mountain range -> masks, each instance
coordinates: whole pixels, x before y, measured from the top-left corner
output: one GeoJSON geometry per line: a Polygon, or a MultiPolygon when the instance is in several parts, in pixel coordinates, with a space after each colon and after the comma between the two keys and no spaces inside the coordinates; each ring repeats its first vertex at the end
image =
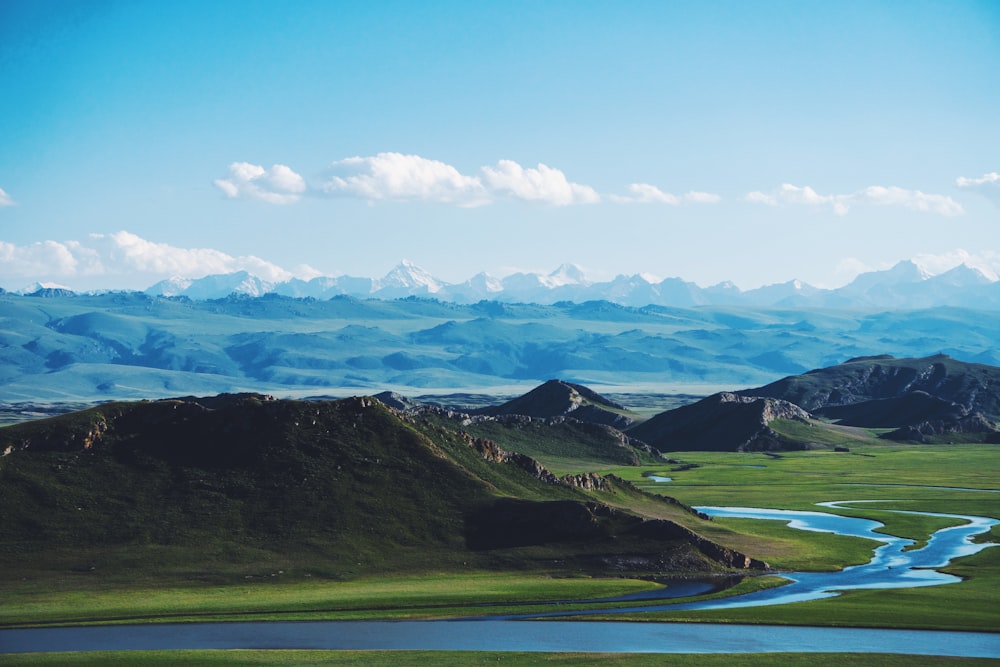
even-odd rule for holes
{"type": "MultiPolygon", "coordinates": [[[[414,296],[467,304],[485,300],[512,303],[552,304],[564,301],[579,303],[598,300],[634,307],[653,305],[680,307],[738,305],[760,307],[888,308],[897,309],[927,308],[944,305],[1000,310],[1000,279],[966,263],[934,276],[907,259],[889,269],[862,273],[846,286],[826,290],[795,280],[744,291],[727,281],[707,288],[675,277],[659,280],[643,274],[621,275],[609,281],[591,282],[577,265],[565,264],[549,274],[518,272],[499,279],[484,272],[456,285],[442,281],[416,265],[405,260],[380,279],[348,276],[318,277],[308,280],[295,278],[282,282],[268,281],[245,271],[197,278],[172,278],[158,282],[144,291],[151,296],[187,297],[194,300],[219,299],[235,294],[253,297],[274,294],[296,298],[328,299],[342,294],[362,298],[394,299],[414,296]]],[[[53,287],[36,284],[19,292],[29,293],[53,287]]]]}
{"type": "Polygon", "coordinates": [[[288,396],[347,395],[356,392],[394,390],[407,394],[473,390],[513,395],[550,378],[621,392],[709,394],[719,390],[764,385],[786,376],[868,355],[889,354],[904,359],[944,353],[959,361],[1000,365],[1000,318],[985,310],[949,307],[895,311],[731,306],[704,306],[695,308],[629,307],[605,301],[543,305],[487,301],[464,305],[419,298],[383,300],[339,296],[326,300],[299,299],[271,294],[260,297],[237,296],[205,301],[132,292],[85,295],[47,289],[32,295],[0,294],[0,402],[80,402],[258,391],[288,396]]]}
{"type": "MultiPolygon", "coordinates": [[[[852,359],[844,363],[787,377],[763,387],[721,392],[644,419],[635,412],[580,385],[551,380],[518,397],[496,406],[471,411],[473,415],[508,416],[548,419],[550,427],[566,419],[621,429],[622,439],[605,439],[602,449],[605,460],[622,447],[631,447],[639,459],[644,451],[766,451],[816,446],[815,440],[838,440],[837,427],[884,429],[880,437],[890,440],[937,442],[961,439],[971,442],[1000,442],[1000,367],[960,362],[945,355],[905,359],[879,355],[852,359]],[[802,426],[794,433],[780,426],[791,422],[802,426]]],[[[545,460],[550,453],[528,442],[528,452],[545,460]]],[[[466,419],[463,426],[482,429],[481,419],[466,419]]],[[[521,427],[515,420],[500,420],[507,431],[521,427]]],[[[509,437],[494,430],[489,435],[506,444],[509,437]]],[[[422,410],[411,404],[408,410],[422,410]]]]}

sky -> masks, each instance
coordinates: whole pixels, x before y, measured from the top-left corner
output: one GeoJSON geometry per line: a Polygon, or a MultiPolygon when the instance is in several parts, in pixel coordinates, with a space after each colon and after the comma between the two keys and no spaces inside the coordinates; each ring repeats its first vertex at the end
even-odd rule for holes
{"type": "Polygon", "coordinates": [[[382,276],[405,258],[447,282],[461,282],[480,272],[551,271],[564,262],[578,264],[593,281],[634,274],[682,278],[707,286],[728,280],[745,289],[796,279],[821,287],[842,286],[859,273],[913,259],[934,273],[963,262],[1000,274],[1000,2],[899,0],[817,2],[657,1],[353,2],[6,0],[0,3],[0,288],[19,289],[38,280],[83,289],[148,287],[159,279],[248,270],[270,280],[327,275],[382,276]]]}

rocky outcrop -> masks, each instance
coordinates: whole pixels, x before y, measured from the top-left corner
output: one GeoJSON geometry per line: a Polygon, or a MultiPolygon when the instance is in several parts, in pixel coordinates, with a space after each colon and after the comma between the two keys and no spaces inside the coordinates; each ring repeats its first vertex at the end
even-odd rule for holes
{"type": "Polygon", "coordinates": [[[574,475],[570,474],[562,476],[559,481],[565,485],[589,491],[595,491],[612,492],[614,489],[608,478],[596,473],[583,473],[574,475]]]}
{"type": "Polygon", "coordinates": [[[499,464],[510,464],[522,469],[537,479],[548,484],[559,484],[560,480],[536,460],[523,454],[506,451],[490,439],[475,438],[463,432],[463,439],[487,460],[499,464]]]}

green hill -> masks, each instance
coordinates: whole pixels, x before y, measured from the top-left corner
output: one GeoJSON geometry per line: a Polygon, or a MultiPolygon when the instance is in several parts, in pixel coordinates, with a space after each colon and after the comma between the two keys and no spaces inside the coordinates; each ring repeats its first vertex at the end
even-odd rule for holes
{"type": "Polygon", "coordinates": [[[635,415],[619,404],[604,397],[585,386],[558,380],[550,380],[525,394],[497,406],[484,409],[478,412],[491,415],[520,415],[534,417],[549,417],[564,416],[585,422],[609,425],[619,429],[625,428],[634,421],[635,415]]]}
{"type": "MultiPolygon", "coordinates": [[[[0,546],[8,578],[36,571],[87,570],[95,576],[126,576],[131,571],[216,580],[237,577],[262,568],[283,566],[338,578],[393,571],[420,571],[475,567],[558,568],[602,572],[625,559],[639,570],[675,563],[687,569],[711,569],[749,560],[713,545],[673,522],[647,519],[622,507],[613,509],[599,498],[615,496],[614,484],[571,478],[561,480],[526,455],[508,452],[494,442],[395,412],[369,397],[317,402],[275,400],[261,395],[226,395],[214,398],[107,404],[93,409],[0,429],[0,546]]],[[[701,519],[690,513],[684,523],[697,527],[701,519]]]]}
{"type": "MultiPolygon", "coordinates": [[[[664,452],[690,450],[717,451],[757,451],[810,448],[816,446],[844,446],[844,431],[810,418],[817,415],[845,427],[893,430],[880,436],[892,440],[924,442],[952,441],[995,442],[1000,435],[995,421],[1000,410],[1000,367],[965,363],[940,355],[918,359],[896,359],[887,355],[854,358],[843,364],[791,376],[762,387],[714,395],[692,404],[664,412],[628,430],[628,435],[641,440],[664,452]]],[[[859,435],[865,440],[876,437],[867,432],[859,435]]],[[[845,440],[857,439],[857,432],[845,440]]]]}
{"type": "Polygon", "coordinates": [[[979,412],[993,421],[1000,419],[1000,367],[959,361],[943,354],[930,357],[897,359],[887,355],[854,358],[844,363],[811,371],[801,375],[791,376],[759,388],[736,392],[744,395],[772,397],[792,402],[810,412],[823,408],[853,404],[880,399],[897,398],[918,390],[938,399],[963,406],[969,413],[979,412]]]}
{"type": "Polygon", "coordinates": [[[745,396],[724,392],[706,398],[692,404],[661,413],[629,430],[629,435],[648,443],[661,451],[767,451],[795,445],[770,428],[770,423],[776,420],[794,420],[805,422],[809,415],[800,408],[788,402],[775,399],[745,396]]]}

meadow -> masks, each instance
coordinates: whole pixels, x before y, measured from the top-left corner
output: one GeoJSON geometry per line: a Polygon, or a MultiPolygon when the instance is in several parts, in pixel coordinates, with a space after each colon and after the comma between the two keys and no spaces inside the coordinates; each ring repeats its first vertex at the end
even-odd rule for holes
{"type": "MultiPolygon", "coordinates": [[[[567,610],[559,601],[601,598],[671,585],[668,580],[599,577],[540,569],[497,572],[478,563],[419,561],[413,570],[380,576],[329,577],[308,568],[271,569],[237,579],[237,570],[220,582],[162,575],[155,561],[168,551],[135,552],[128,576],[97,579],[81,572],[5,578],[0,584],[0,626],[174,622],[219,620],[422,619],[567,610]]],[[[1000,471],[1000,450],[991,445],[889,445],[858,429],[843,435],[851,444],[849,453],[824,449],[776,453],[673,452],[661,463],[604,467],[596,472],[625,479],[642,491],[668,495],[689,506],[739,506],[828,511],[882,521],[884,532],[923,543],[933,531],[957,523],[956,519],[890,513],[892,509],[1000,517],[1000,494],[994,491],[1000,471]],[[876,501],[833,510],[816,507],[816,503],[851,500],[876,501]]],[[[794,604],[738,609],[614,613],[589,619],[716,622],[959,630],[995,632],[999,626],[994,594],[1000,585],[1000,549],[989,549],[950,564],[945,570],[962,578],[962,583],[922,588],[847,592],[835,598],[794,604]]],[[[868,561],[875,543],[868,540],[795,530],[772,520],[721,519],[705,524],[676,505],[659,505],[626,488],[619,493],[622,506],[643,502],[647,511],[697,526],[703,536],[768,562],[774,572],[729,580],[735,586],[712,594],[713,598],[781,585],[780,571],[829,571],[868,561]]],[[[325,659],[324,652],[239,652],[143,654],[143,662],[177,660],[171,664],[256,664],[260,661],[304,664],[325,659]]],[[[439,664],[477,660],[524,664],[544,659],[563,664],[593,664],[598,656],[549,655],[412,653],[405,660],[429,659],[439,664]]],[[[13,664],[112,664],[121,657],[111,653],[51,656],[4,656],[13,664]]],[[[561,473],[594,471],[594,462],[585,458],[575,463],[560,450],[554,450],[548,463],[561,473]]],[[[837,656],[824,664],[902,664],[896,656],[837,656]]],[[[390,658],[377,652],[336,653],[337,662],[375,664],[390,658]]],[[[713,664],[701,656],[659,656],[663,664],[713,664]]],[[[600,656],[599,664],[647,664],[639,656],[600,656]]],[[[738,664],[768,664],[768,656],[741,656],[738,664]]],[[[787,664],[813,664],[814,656],[782,657],[787,664]]],[[[1000,542],[996,526],[981,540],[1000,542]]],[[[592,609],[598,605],[581,604],[573,609],[592,609]]]]}

